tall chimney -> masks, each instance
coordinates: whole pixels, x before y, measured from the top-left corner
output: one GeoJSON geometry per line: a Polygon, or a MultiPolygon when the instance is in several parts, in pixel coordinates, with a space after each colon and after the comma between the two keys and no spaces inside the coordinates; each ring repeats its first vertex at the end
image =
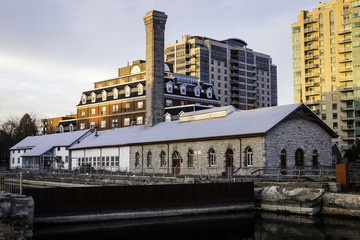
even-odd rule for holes
{"type": "Polygon", "coordinates": [[[163,121],[164,115],[164,34],[167,15],[163,12],[153,10],[147,13],[144,17],[144,21],[146,33],[146,108],[145,127],[151,127],[156,124],[163,121]]]}

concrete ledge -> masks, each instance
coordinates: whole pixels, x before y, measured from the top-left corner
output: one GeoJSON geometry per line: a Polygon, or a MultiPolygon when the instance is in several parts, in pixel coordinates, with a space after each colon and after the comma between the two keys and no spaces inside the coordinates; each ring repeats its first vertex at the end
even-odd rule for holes
{"type": "Polygon", "coordinates": [[[133,210],[105,213],[107,212],[91,213],[79,213],[75,215],[64,216],[44,217],[36,217],[34,223],[39,224],[46,224],[69,223],[95,222],[97,221],[111,221],[118,220],[135,219],[148,218],[165,217],[176,216],[193,215],[208,214],[224,212],[235,211],[249,211],[254,209],[254,203],[241,203],[241,204],[222,206],[189,207],[180,208],[164,209],[149,209],[133,210]]]}

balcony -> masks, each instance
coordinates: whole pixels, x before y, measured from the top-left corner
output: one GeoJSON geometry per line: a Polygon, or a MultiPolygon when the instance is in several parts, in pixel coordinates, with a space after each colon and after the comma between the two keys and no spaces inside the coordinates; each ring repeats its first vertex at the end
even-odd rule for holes
{"type": "Polygon", "coordinates": [[[351,67],[343,67],[339,69],[340,74],[341,73],[344,72],[348,72],[353,71],[353,67],[349,66],[351,67]]]}
{"type": "Polygon", "coordinates": [[[318,105],[320,102],[320,100],[307,100],[306,99],[305,104],[310,106],[311,105],[318,105]]]}
{"type": "Polygon", "coordinates": [[[319,55],[311,54],[307,54],[309,55],[305,55],[305,60],[315,59],[319,58],[319,55]]]}
{"type": "Polygon", "coordinates": [[[353,111],[354,109],[354,107],[352,106],[344,106],[346,107],[342,107],[339,109],[343,112],[349,111],[353,111]]]}
{"type": "Polygon", "coordinates": [[[339,118],[343,121],[353,121],[354,119],[354,117],[352,116],[342,116],[339,118]]]}
{"type": "Polygon", "coordinates": [[[231,70],[240,70],[240,68],[238,66],[232,65],[230,67],[231,70]]]}
{"type": "Polygon", "coordinates": [[[304,49],[306,51],[314,50],[318,50],[319,48],[319,46],[315,45],[308,45],[310,46],[305,46],[304,49]]]}
{"type": "Polygon", "coordinates": [[[338,50],[338,53],[342,53],[351,52],[352,50],[352,48],[350,47],[345,47],[347,48],[342,48],[338,50]]]}
{"type": "Polygon", "coordinates": [[[305,18],[304,20],[304,24],[313,23],[318,22],[318,19],[316,18],[308,17],[310,18],[305,18]]]}
{"type": "Polygon", "coordinates": [[[339,60],[339,63],[350,62],[352,61],[352,58],[350,57],[345,58],[347,57],[343,58],[339,58],[338,62],[339,60]]]}
{"type": "Polygon", "coordinates": [[[349,33],[352,31],[351,28],[346,28],[338,30],[338,33],[339,35],[349,33]]]}
{"type": "Polygon", "coordinates": [[[342,19],[342,24],[346,25],[344,24],[350,24],[351,22],[351,20],[349,19],[344,19],[343,21],[342,19]]]}
{"type": "Polygon", "coordinates": [[[309,27],[304,29],[304,33],[317,32],[318,31],[318,27],[309,27]]]}
{"type": "Polygon", "coordinates": [[[341,126],[341,130],[344,131],[351,131],[355,130],[354,126],[341,126]]]}
{"type": "Polygon", "coordinates": [[[232,84],[239,84],[241,82],[238,80],[234,80],[234,79],[229,82],[232,84]]]}
{"type": "Polygon", "coordinates": [[[354,100],[354,96],[342,96],[344,97],[340,97],[340,101],[353,101],[354,100]]]}
{"type": "Polygon", "coordinates": [[[310,37],[305,37],[304,40],[304,42],[314,41],[318,41],[319,37],[318,39],[318,36],[308,36],[310,37]]]}
{"type": "Polygon", "coordinates": [[[310,73],[305,73],[305,78],[318,77],[320,76],[320,73],[318,72],[308,72],[310,73]]]}
{"type": "Polygon", "coordinates": [[[241,96],[238,94],[231,94],[231,98],[239,98],[241,96]]]}
{"type": "Polygon", "coordinates": [[[311,64],[306,64],[305,67],[305,69],[318,68],[319,66],[319,64],[309,63],[311,64]]]}
{"type": "Polygon", "coordinates": [[[311,82],[306,82],[305,85],[307,87],[317,86],[321,83],[318,81],[309,81],[311,82]]]}
{"type": "Polygon", "coordinates": [[[345,82],[352,81],[353,80],[353,76],[348,76],[344,77],[340,77],[339,80],[341,82],[345,82]]]}
{"type": "Polygon", "coordinates": [[[343,92],[353,91],[353,86],[342,86],[344,87],[340,87],[340,91],[343,92]]]}
{"type": "Polygon", "coordinates": [[[321,93],[318,91],[306,91],[305,94],[305,96],[311,96],[318,95],[321,93]]]}
{"type": "Polygon", "coordinates": [[[346,141],[352,141],[356,138],[353,136],[343,136],[342,135],[341,140],[346,141]]]}
{"type": "Polygon", "coordinates": [[[353,40],[349,37],[346,38],[337,40],[339,41],[337,42],[340,44],[348,43],[352,41],[353,40]]]}

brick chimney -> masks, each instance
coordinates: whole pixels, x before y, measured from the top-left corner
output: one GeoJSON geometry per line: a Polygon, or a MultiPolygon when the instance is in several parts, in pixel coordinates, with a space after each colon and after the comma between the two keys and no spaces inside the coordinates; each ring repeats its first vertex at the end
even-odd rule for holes
{"type": "Polygon", "coordinates": [[[164,34],[167,15],[163,12],[153,10],[147,13],[144,17],[144,21],[146,33],[146,108],[145,127],[151,127],[156,124],[163,121],[164,115],[164,34]]]}

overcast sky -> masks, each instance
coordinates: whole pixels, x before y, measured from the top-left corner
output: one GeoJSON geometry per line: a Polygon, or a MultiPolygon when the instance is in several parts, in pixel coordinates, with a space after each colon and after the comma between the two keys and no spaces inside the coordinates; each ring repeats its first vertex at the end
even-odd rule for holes
{"type": "Polygon", "coordinates": [[[149,11],[154,10],[164,11],[168,16],[165,34],[165,45],[181,39],[183,34],[201,35],[220,40],[231,38],[240,38],[248,43],[248,48],[271,55],[274,64],[278,65],[278,93],[279,105],[289,104],[293,102],[292,93],[291,25],[301,10],[310,10],[318,6],[316,0],[205,0],[201,1],[193,0],[170,1],[164,0],[0,0],[0,121],[9,116],[21,116],[25,113],[34,113],[41,117],[54,117],[74,113],[82,92],[93,88],[93,82],[116,77],[118,68],[138,59],[145,59],[145,29],[142,17],[149,11]]]}

